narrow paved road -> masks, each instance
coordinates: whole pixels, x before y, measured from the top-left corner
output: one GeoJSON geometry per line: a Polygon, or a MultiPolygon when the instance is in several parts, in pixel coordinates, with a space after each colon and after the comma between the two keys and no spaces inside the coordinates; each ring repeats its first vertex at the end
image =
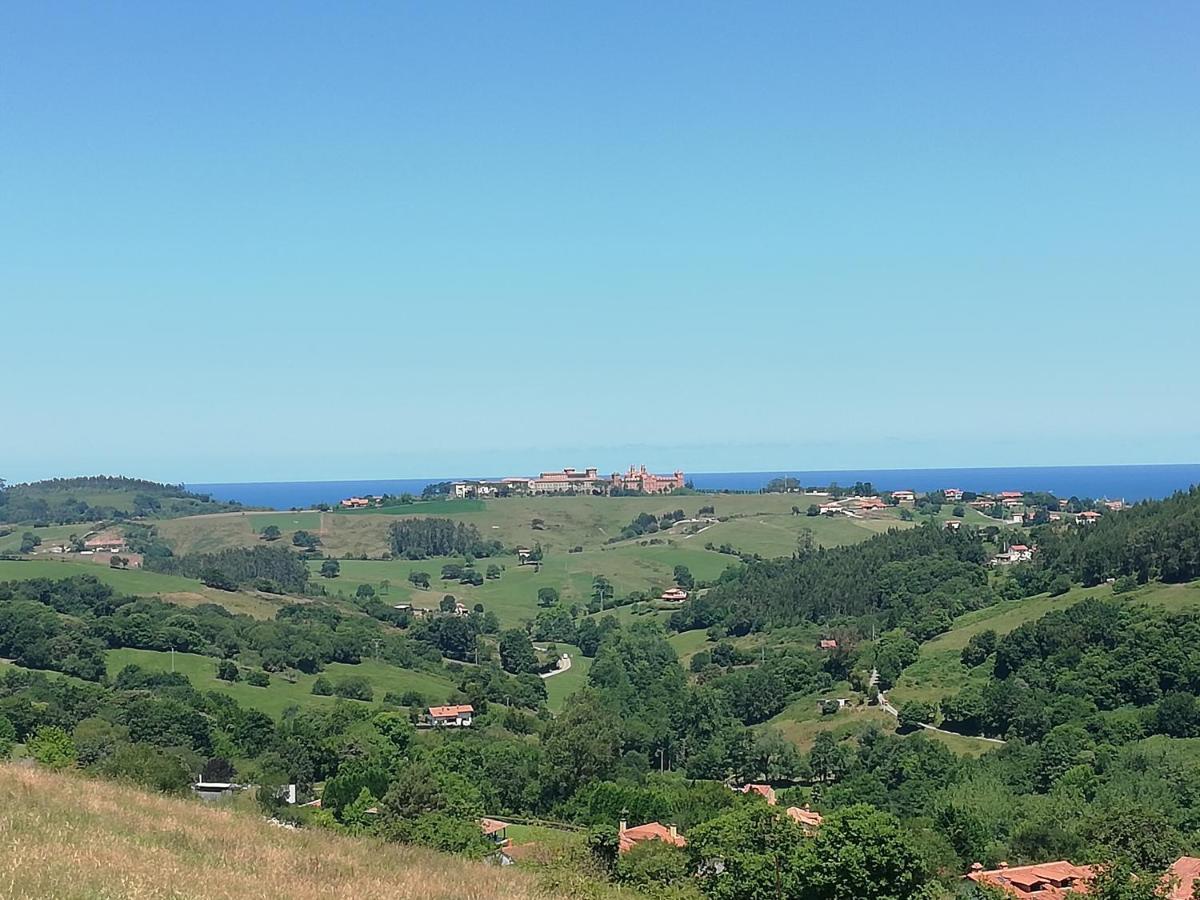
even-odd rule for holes
{"type": "MultiPolygon", "coordinates": [[[[922,729],[951,736],[983,741],[992,744],[1003,745],[1007,742],[1002,739],[972,735],[965,735],[924,723],[919,723],[922,729]]],[[[890,702],[882,690],[878,695],[880,708],[892,716],[898,718],[898,711],[890,702]]],[[[869,684],[875,685],[878,681],[878,670],[873,670],[869,684]]]]}
{"type": "Polygon", "coordinates": [[[549,678],[567,671],[572,667],[572,661],[569,654],[563,654],[558,661],[558,668],[552,671],[540,674],[540,677],[544,679],[549,678]]]}

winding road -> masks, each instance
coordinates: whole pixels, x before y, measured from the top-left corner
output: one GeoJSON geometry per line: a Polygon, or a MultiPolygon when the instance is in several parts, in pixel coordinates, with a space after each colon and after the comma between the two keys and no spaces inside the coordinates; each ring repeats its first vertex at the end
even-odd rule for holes
{"type": "MultiPolygon", "coordinates": [[[[918,723],[920,728],[941,734],[973,740],[977,740],[997,745],[1002,745],[1006,743],[1003,739],[973,735],[966,735],[944,729],[925,723],[918,723]]],[[[898,711],[888,700],[882,689],[878,694],[880,708],[892,716],[898,719],[898,711]]],[[[873,670],[870,681],[870,685],[876,685],[879,677],[877,670],[873,670]]]]}

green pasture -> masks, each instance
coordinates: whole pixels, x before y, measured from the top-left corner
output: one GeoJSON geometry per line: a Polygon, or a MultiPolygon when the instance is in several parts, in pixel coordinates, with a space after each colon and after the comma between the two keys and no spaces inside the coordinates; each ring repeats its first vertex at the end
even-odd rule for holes
{"type": "Polygon", "coordinates": [[[65,544],[71,535],[77,535],[81,537],[91,531],[95,530],[95,526],[88,524],[76,524],[72,525],[58,525],[39,528],[19,525],[3,525],[4,529],[13,528],[12,534],[0,536],[0,554],[18,553],[24,533],[32,532],[42,540],[42,545],[38,547],[36,551],[42,551],[50,546],[58,544],[65,544]]]}
{"type": "Polygon", "coordinates": [[[353,509],[336,507],[331,511],[339,515],[431,516],[454,517],[465,514],[481,512],[485,509],[485,501],[476,499],[439,499],[381,507],[368,507],[353,509]]]}
{"type": "Polygon", "coordinates": [[[567,697],[587,684],[587,677],[593,660],[582,655],[577,646],[560,643],[554,643],[558,653],[569,653],[573,665],[566,672],[544,679],[548,695],[547,703],[551,710],[557,712],[561,710],[567,697]]]}
{"type": "MultiPolygon", "coordinates": [[[[241,705],[260,710],[277,719],[290,705],[332,705],[338,698],[311,694],[312,685],[318,676],[292,672],[285,678],[283,674],[273,673],[268,687],[254,687],[243,681],[231,683],[216,678],[217,658],[196,654],[174,653],[174,671],[184,673],[198,690],[219,692],[235,698],[241,705]]],[[[376,702],[381,701],[386,692],[419,691],[432,703],[444,702],[455,690],[450,678],[427,672],[403,669],[375,660],[366,660],[357,665],[330,663],[321,674],[335,683],[341,678],[356,675],[366,677],[373,685],[376,702]]],[[[107,668],[110,676],[115,676],[125,665],[134,664],[151,671],[172,671],[171,652],[123,648],[107,651],[107,668]]]]}

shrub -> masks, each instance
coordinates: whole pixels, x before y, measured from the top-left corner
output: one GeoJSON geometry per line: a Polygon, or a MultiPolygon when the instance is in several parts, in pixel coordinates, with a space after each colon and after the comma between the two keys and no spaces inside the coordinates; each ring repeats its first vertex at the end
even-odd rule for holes
{"type": "Polygon", "coordinates": [[[246,677],[246,683],[258,687],[265,687],[269,685],[270,681],[270,676],[266,671],[258,670],[250,672],[246,677]]]}

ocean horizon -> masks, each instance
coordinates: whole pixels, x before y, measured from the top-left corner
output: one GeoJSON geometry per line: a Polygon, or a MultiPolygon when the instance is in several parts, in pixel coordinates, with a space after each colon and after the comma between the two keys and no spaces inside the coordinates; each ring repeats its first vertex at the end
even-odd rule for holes
{"type": "MultiPolygon", "coordinates": [[[[751,472],[688,473],[687,477],[697,489],[711,491],[759,491],[776,477],[796,478],[803,486],[850,485],[862,480],[883,491],[905,489],[927,491],[953,487],[977,492],[1007,490],[1047,491],[1062,496],[1120,499],[1130,502],[1161,498],[1200,482],[1200,464],[1151,465],[827,470],[787,470],[751,472]]],[[[188,483],[187,489],[225,501],[237,501],[249,506],[283,509],[306,508],[322,503],[335,503],[349,495],[420,493],[426,486],[443,481],[490,476],[457,476],[417,479],[373,479],[276,482],[188,483]]]]}

